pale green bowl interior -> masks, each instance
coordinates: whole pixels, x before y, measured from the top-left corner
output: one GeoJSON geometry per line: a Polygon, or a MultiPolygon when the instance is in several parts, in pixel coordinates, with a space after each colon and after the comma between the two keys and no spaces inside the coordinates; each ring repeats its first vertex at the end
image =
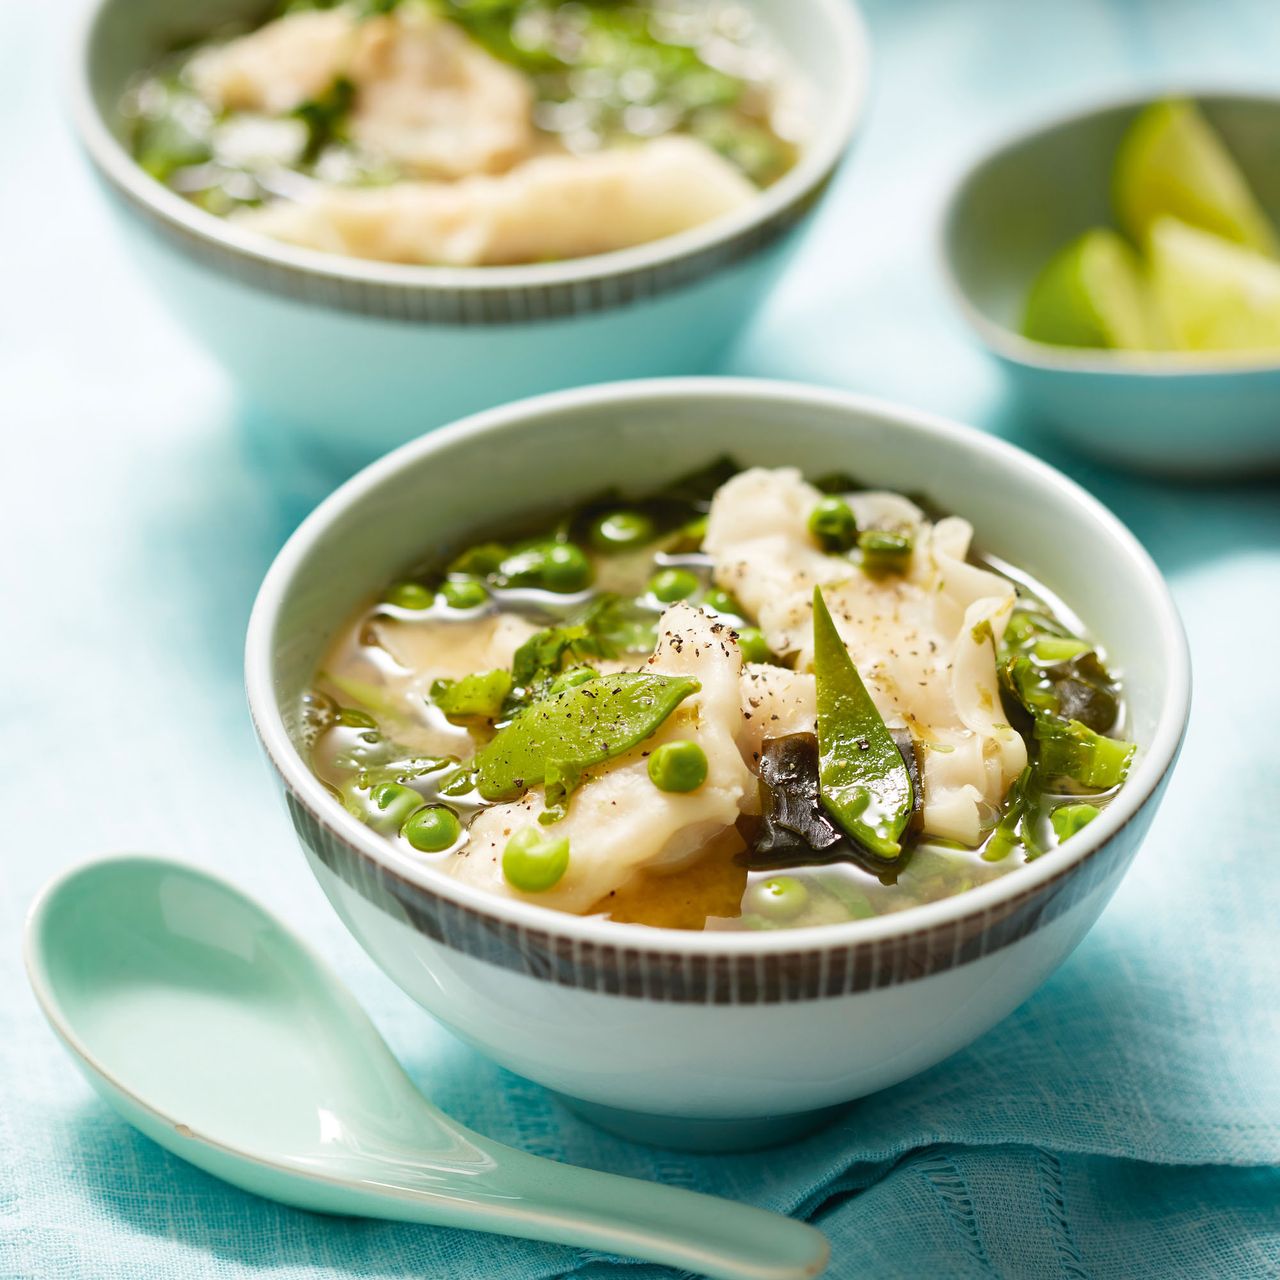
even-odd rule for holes
{"type": "MultiPolygon", "coordinates": [[[[944,232],[944,247],[952,277],[969,305],[985,320],[1017,333],[1029,287],[1050,256],[1067,241],[1094,225],[1114,225],[1110,193],[1112,164],[1120,139],[1143,103],[1131,102],[1058,123],[1015,141],[984,160],[968,176],[953,199],[944,232]]],[[[1239,163],[1265,209],[1280,226],[1280,99],[1240,95],[1192,95],[1239,163]]]]}

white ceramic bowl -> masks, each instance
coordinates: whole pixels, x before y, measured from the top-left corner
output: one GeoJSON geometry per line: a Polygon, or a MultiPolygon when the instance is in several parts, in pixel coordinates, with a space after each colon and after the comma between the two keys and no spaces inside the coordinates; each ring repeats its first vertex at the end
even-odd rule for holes
{"type": "Polygon", "coordinates": [[[95,0],[76,50],[71,103],[80,138],[123,222],[144,271],[179,317],[253,397],[306,438],[344,460],[366,461],[404,440],[473,411],[533,393],[614,378],[704,372],[753,313],[786,262],[795,231],[820,200],[847,151],[862,113],[869,71],[865,30],[853,0],[748,0],[813,93],[813,130],[795,167],[741,211],[696,229],[633,249],[560,263],[484,268],[401,266],[320,253],[270,241],[200,210],[145,173],[130,156],[116,106],[129,79],[177,41],[262,12],[260,0],[174,0],[167,4],[95,0]]]}
{"type": "Polygon", "coordinates": [[[997,439],[920,413],[840,393],[764,381],[690,379],[649,381],[567,392],[488,412],[409,444],[363,471],[322,504],[290,539],[265,579],[248,629],[247,682],[251,710],[313,871],[354,936],[401,986],[456,1033],[512,1070],[557,1090],[606,1125],[667,1144],[726,1146],[775,1139],[813,1124],[822,1110],[900,1081],[964,1046],[1027,998],[1080,941],[1113,892],[1147,830],[1180,746],[1190,701],[1188,656],[1180,620],[1158,570],[1130,533],[1092,497],[1045,464],[997,439]],[[376,587],[435,549],[453,548],[496,515],[556,506],[614,484],[642,491],[727,451],[744,464],[796,464],[811,474],[847,468],[874,485],[919,492],[973,521],[979,546],[1028,570],[1071,603],[1123,673],[1140,753],[1128,783],[1104,813],[1062,849],[964,894],[888,917],[791,931],[694,934],[583,918],[489,895],[403,855],[341,808],[311,774],[300,746],[299,699],[335,629],[376,587]]]}

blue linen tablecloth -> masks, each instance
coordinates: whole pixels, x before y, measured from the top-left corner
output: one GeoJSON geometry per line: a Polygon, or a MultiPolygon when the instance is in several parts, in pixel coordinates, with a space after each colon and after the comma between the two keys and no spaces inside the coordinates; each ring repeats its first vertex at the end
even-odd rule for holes
{"type": "Polygon", "coordinates": [[[376,1223],[320,1219],[257,1200],[201,1175],[128,1129],[91,1094],[44,1026],[20,972],[21,913],[44,878],[73,861],[109,849],[169,851],[226,872],[319,942],[425,1090],[452,1114],[489,1135],[556,1158],[723,1194],[811,1218],[834,1240],[833,1277],[1238,1277],[1280,1275],[1280,885],[1276,727],[1280,722],[1280,490],[1271,485],[1202,488],[1135,479],[1090,466],[1031,433],[945,301],[931,242],[941,194],[965,157],[1013,125],[1096,94],[1173,81],[1275,82],[1280,10],[1273,0],[871,2],[876,90],[863,141],[788,277],[726,364],[726,371],[807,379],[881,394],[977,423],[1028,444],[1083,481],[1127,520],[1169,576],[1190,631],[1197,682],[1191,732],[1176,780],[1137,864],[1096,929],[1047,986],[996,1030],[925,1075],[862,1102],[829,1131],[789,1149],[736,1157],[693,1157],[628,1146],[578,1122],[541,1090],[486,1063],[433,1024],[359,952],[303,868],[252,738],[241,689],[241,637],[256,584],[282,540],[335,479],[269,447],[269,425],[167,321],[121,249],[69,139],[58,96],[72,5],[0,1],[0,115],[7,159],[0,211],[0,415],[4,444],[0,522],[2,839],[0,861],[0,1276],[30,1278],[303,1277],[656,1277],[662,1273],[559,1247],[376,1223]]]}

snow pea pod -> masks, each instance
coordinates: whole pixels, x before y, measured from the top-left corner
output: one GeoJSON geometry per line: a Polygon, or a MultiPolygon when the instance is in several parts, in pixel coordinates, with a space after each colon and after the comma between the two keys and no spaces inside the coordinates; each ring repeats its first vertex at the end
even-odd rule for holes
{"type": "Polygon", "coordinates": [[[479,794],[488,801],[511,801],[533,785],[545,784],[547,808],[555,817],[586,769],[621,755],[654,733],[683,700],[701,688],[695,679],[634,671],[603,677],[566,689],[531,706],[500,731],[473,759],[479,794]]]}
{"type": "Polygon", "coordinates": [[[820,791],[823,805],[851,839],[881,858],[894,859],[902,852],[901,840],[914,811],[914,790],[906,762],[865,687],[832,620],[818,587],[814,591],[814,671],[816,680],[820,791]]]}

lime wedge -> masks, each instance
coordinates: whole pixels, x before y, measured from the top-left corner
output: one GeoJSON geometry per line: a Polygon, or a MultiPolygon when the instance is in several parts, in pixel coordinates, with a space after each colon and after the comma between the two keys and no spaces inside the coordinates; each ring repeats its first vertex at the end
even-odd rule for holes
{"type": "Polygon", "coordinates": [[[1274,257],[1280,254],[1280,240],[1230,153],[1194,104],[1184,100],[1168,100],[1149,105],[1136,118],[1122,140],[1116,156],[1113,173],[1113,200],[1120,227],[1142,246],[1156,218],[1167,215],[1274,257]]]}
{"type": "Polygon", "coordinates": [[[1152,290],[1176,348],[1187,350],[1280,351],[1280,265],[1267,257],[1167,216],[1156,221],[1149,235],[1152,290]]]}
{"type": "Polygon", "coordinates": [[[1040,342],[1073,347],[1147,349],[1160,345],[1141,264],[1134,250],[1114,231],[1099,228],[1086,232],[1057,253],[1034,282],[1027,301],[1022,330],[1025,336],[1040,342]]]}

